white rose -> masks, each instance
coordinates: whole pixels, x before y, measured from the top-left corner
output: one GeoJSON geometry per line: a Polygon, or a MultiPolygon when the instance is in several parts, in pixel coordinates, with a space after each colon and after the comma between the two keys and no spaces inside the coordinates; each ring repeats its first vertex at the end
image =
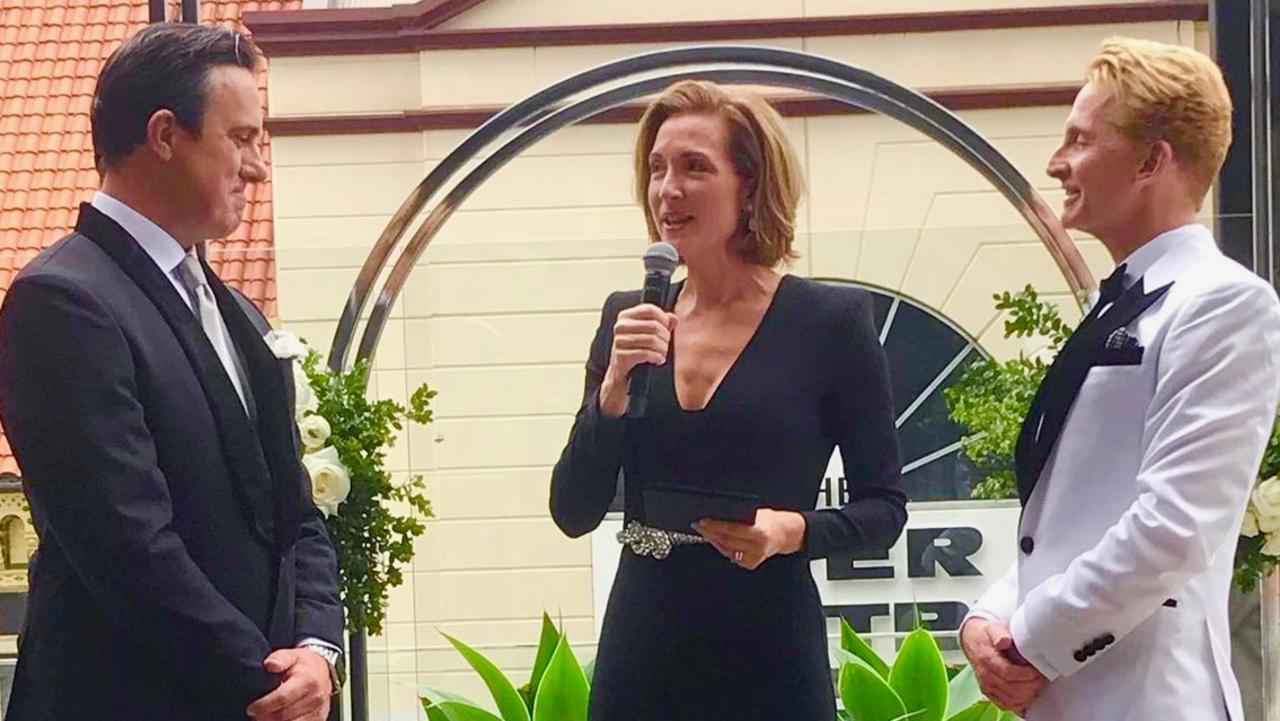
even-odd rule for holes
{"type": "Polygon", "coordinates": [[[1261,554],[1275,558],[1280,558],[1280,533],[1273,535],[1269,535],[1266,540],[1261,549],[1261,554]]]}
{"type": "Polygon", "coordinates": [[[1280,529],[1280,481],[1273,477],[1263,481],[1253,490],[1252,499],[1260,530],[1266,534],[1280,529]]]}
{"type": "Polygon", "coordinates": [[[1247,537],[1256,537],[1260,531],[1257,515],[1251,503],[1245,512],[1240,531],[1240,535],[1247,537]]]}
{"type": "Polygon", "coordinates": [[[300,423],[307,411],[317,411],[318,403],[305,371],[300,364],[294,363],[292,375],[294,384],[295,396],[295,417],[300,423]]]}
{"type": "Polygon", "coordinates": [[[350,479],[348,471],[339,459],[336,449],[332,447],[327,447],[319,451],[303,455],[302,462],[311,479],[314,502],[326,517],[337,513],[338,506],[346,499],[350,491],[350,479]]]}
{"type": "Polygon", "coordinates": [[[304,447],[308,451],[316,451],[323,448],[331,433],[330,425],[324,417],[317,414],[312,413],[304,416],[298,423],[299,430],[304,447]]]}
{"type": "Polygon", "coordinates": [[[273,330],[264,335],[264,340],[275,356],[280,359],[305,358],[310,349],[295,333],[279,330],[273,330]]]}

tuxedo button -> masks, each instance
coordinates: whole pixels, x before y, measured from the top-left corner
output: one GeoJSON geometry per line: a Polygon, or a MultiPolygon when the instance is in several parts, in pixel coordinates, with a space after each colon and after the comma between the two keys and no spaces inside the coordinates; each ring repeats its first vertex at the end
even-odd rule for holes
{"type": "Polygon", "coordinates": [[[1024,554],[1029,555],[1034,551],[1034,540],[1029,536],[1025,536],[1020,539],[1019,546],[1024,554]]]}
{"type": "Polygon", "coordinates": [[[1107,633],[1102,637],[1102,641],[1104,646],[1108,646],[1115,642],[1115,638],[1113,634],[1107,633]]]}
{"type": "Polygon", "coordinates": [[[1087,649],[1090,655],[1095,654],[1103,648],[1105,644],[1102,638],[1096,638],[1088,644],[1087,649]]]}
{"type": "Polygon", "coordinates": [[[1084,650],[1077,650],[1073,655],[1073,656],[1077,662],[1084,663],[1089,656],[1084,650]]]}

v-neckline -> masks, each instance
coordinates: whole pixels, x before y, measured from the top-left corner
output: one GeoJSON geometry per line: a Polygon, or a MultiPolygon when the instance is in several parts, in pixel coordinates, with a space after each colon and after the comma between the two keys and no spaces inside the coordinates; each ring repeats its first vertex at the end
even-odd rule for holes
{"type": "MultiPolygon", "coordinates": [[[[730,377],[748,351],[753,346],[776,306],[783,287],[791,276],[785,273],[780,278],[769,303],[752,333],[714,385],[703,406],[699,408],[686,408],[681,400],[678,388],[676,345],[673,339],[670,347],[672,392],[677,409],[684,414],[694,415],[703,413],[710,409],[717,398],[721,389],[730,377]]],[[[677,300],[684,287],[682,280],[676,295],[677,300]]]]}

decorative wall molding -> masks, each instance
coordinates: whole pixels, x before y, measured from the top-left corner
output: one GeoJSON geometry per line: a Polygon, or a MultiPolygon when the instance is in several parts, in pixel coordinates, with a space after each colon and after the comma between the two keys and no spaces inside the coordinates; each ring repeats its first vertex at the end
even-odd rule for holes
{"type": "Polygon", "coordinates": [[[1074,6],[877,14],[779,19],[747,19],[743,20],[449,30],[436,30],[437,26],[484,0],[421,0],[416,4],[374,8],[246,12],[243,20],[258,44],[269,57],[410,52],[419,50],[644,43],[731,41],[783,38],[929,32],[1097,24],[1172,21],[1208,21],[1210,4],[1205,0],[1155,0],[1074,6]]]}
{"type": "MultiPolygon", "coordinates": [[[[267,119],[266,128],[274,136],[387,133],[453,129],[470,129],[478,126],[502,108],[490,107],[428,108],[398,113],[277,117],[267,119]]],[[[966,110],[1065,105],[1070,105],[1080,88],[1078,84],[1046,84],[1041,85],[997,86],[940,89],[924,93],[950,110],[966,110]]],[[[806,117],[852,114],[867,112],[824,97],[809,95],[789,95],[772,98],[771,102],[786,117],[806,117]]],[[[632,123],[638,121],[644,109],[644,104],[627,104],[601,113],[585,121],[589,123],[632,123]]]]}

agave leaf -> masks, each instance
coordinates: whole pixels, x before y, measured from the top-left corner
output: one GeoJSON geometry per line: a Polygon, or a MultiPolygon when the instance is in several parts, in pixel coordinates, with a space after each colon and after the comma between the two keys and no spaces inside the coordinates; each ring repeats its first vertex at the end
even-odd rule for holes
{"type": "Polygon", "coordinates": [[[920,628],[909,634],[903,642],[889,676],[889,684],[899,695],[907,712],[923,711],[914,718],[918,721],[943,721],[948,702],[948,684],[946,670],[937,643],[927,630],[920,628]]]}
{"type": "Polygon", "coordinates": [[[427,687],[421,687],[419,691],[420,699],[429,721],[503,721],[502,719],[485,710],[474,703],[460,696],[447,692],[427,687]]]}
{"type": "Polygon", "coordinates": [[[906,709],[900,697],[889,684],[864,662],[846,663],[841,669],[839,677],[839,693],[845,708],[852,721],[893,721],[906,713],[906,709]]]}
{"type": "Polygon", "coordinates": [[[890,671],[889,667],[880,657],[869,644],[864,641],[842,616],[840,621],[841,637],[841,647],[859,658],[869,665],[883,678],[888,680],[890,671]]]}
{"type": "Polygon", "coordinates": [[[594,658],[583,665],[583,672],[589,685],[589,688],[593,680],[596,659],[594,658]]]}
{"type": "Polygon", "coordinates": [[[997,721],[1001,713],[1000,709],[989,701],[983,700],[971,705],[948,717],[947,721],[997,721]]]}
{"type": "Polygon", "coordinates": [[[586,721],[589,697],[589,686],[582,668],[571,650],[566,636],[562,634],[543,675],[535,700],[533,721],[586,721]]]}
{"type": "Polygon", "coordinates": [[[537,690],[540,682],[561,635],[559,631],[551,620],[548,614],[544,612],[539,643],[537,650],[529,684],[530,698],[536,698],[537,690]]]}
{"type": "Polygon", "coordinates": [[[1001,711],[998,717],[997,721],[1020,721],[1019,717],[1013,711],[1001,711]]]}
{"type": "Polygon", "coordinates": [[[499,669],[484,656],[461,641],[446,634],[442,634],[455,648],[481,677],[489,690],[501,715],[502,721],[530,721],[529,711],[523,699],[513,685],[499,669]]]}
{"type": "Polygon", "coordinates": [[[947,709],[944,718],[949,719],[964,710],[979,702],[984,700],[984,696],[978,684],[976,677],[971,666],[966,666],[950,680],[947,709]]]}

